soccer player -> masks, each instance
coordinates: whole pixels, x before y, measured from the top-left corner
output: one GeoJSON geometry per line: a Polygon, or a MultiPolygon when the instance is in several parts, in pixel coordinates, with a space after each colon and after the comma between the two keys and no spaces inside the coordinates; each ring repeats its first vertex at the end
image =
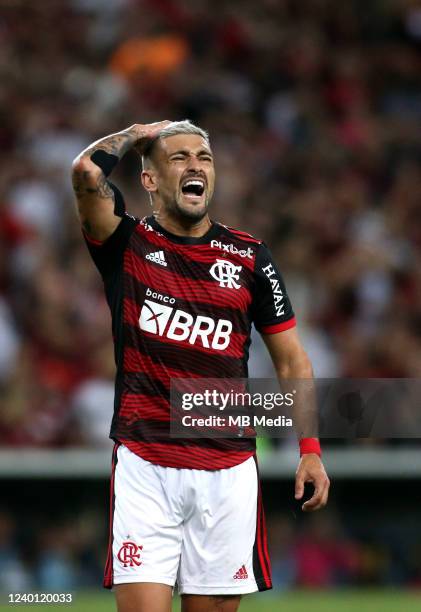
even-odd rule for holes
{"type": "MultiPolygon", "coordinates": [[[[102,276],[111,313],[116,365],[115,409],[110,436],[115,442],[112,464],[110,535],[104,587],[114,587],[119,612],[170,612],[172,591],[177,580],[184,612],[236,612],[242,594],[271,589],[270,561],[268,557],[265,524],[255,457],[255,441],[251,437],[182,439],[169,436],[170,378],[246,378],[251,323],[263,336],[280,379],[311,378],[313,369],[297,335],[294,314],[280,274],[265,244],[248,234],[212,221],[208,213],[215,182],[214,161],[207,132],[187,121],[173,122],[166,121],[145,125],[137,124],[93,143],[74,160],[72,178],[84,235],[91,255],[102,276]],[[124,154],[133,147],[142,154],[141,180],[150,197],[154,214],[140,220],[126,213],[123,195],[107,178],[124,154]]],[[[327,503],[329,482],[321,460],[318,438],[303,437],[299,430],[301,457],[296,474],[295,498],[302,499],[306,481],[314,485],[314,494],[303,505],[303,511],[315,511],[327,503]]]]}

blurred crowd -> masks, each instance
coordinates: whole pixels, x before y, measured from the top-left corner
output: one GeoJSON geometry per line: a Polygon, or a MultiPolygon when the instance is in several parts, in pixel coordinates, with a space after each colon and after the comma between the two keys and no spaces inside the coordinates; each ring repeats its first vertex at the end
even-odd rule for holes
{"type": "MultiPolygon", "coordinates": [[[[420,377],[421,373],[421,4],[420,0],[349,0],[346,4],[332,0],[241,0],[241,5],[223,0],[49,0],[36,3],[9,0],[0,9],[0,77],[0,138],[2,161],[0,172],[0,443],[17,445],[56,446],[80,444],[106,444],[112,410],[114,369],[109,316],[98,274],[87,254],[76,216],[70,181],[71,160],[91,141],[135,123],[189,118],[209,131],[216,161],[217,185],[211,217],[264,239],[270,246],[284,276],[299,321],[301,336],[319,377],[420,377]]],[[[128,211],[140,217],[149,214],[149,205],[139,183],[139,158],[130,152],[112,177],[125,195],[128,211]]],[[[255,343],[250,375],[265,376],[271,369],[259,341],[255,343]]]]}
{"type": "MultiPolygon", "coordinates": [[[[351,516],[341,517],[333,509],[308,517],[303,525],[299,523],[289,514],[273,514],[268,516],[268,538],[273,574],[274,595],[294,588],[323,589],[327,588],[388,586],[421,588],[421,541],[414,516],[413,524],[384,520],[376,525],[368,525],[364,518],[365,529],[353,524],[351,516]]],[[[32,515],[24,519],[4,510],[0,510],[0,592],[27,592],[33,590],[48,592],[70,592],[76,589],[100,588],[107,545],[105,539],[107,531],[103,511],[98,509],[73,509],[72,516],[60,517],[62,509],[56,508],[56,517],[37,522],[32,515]]]]}

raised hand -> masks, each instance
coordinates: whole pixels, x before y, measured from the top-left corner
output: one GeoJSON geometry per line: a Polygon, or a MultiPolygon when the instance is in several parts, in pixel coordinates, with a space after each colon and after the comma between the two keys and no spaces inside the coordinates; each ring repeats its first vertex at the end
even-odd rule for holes
{"type": "Polygon", "coordinates": [[[128,128],[127,131],[132,133],[136,136],[136,141],[133,147],[140,155],[145,149],[150,141],[154,139],[159,135],[160,131],[169,125],[172,121],[164,120],[165,121],[156,122],[149,124],[135,124],[128,128]]]}

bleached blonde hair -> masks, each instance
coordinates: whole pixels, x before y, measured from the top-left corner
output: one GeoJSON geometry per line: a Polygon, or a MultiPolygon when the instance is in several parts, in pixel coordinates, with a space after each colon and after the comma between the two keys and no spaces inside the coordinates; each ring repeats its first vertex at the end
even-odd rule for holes
{"type": "Polygon", "coordinates": [[[191,122],[191,121],[187,119],[185,120],[172,122],[167,126],[161,130],[155,139],[151,140],[147,147],[142,154],[142,167],[145,168],[150,157],[154,144],[159,140],[165,139],[169,137],[181,134],[190,134],[202,136],[210,148],[210,141],[208,132],[191,122]]]}

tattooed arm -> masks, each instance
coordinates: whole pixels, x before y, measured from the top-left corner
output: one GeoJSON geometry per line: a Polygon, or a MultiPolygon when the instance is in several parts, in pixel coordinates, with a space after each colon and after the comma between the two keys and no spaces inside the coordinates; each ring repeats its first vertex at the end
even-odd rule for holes
{"type": "Polygon", "coordinates": [[[114,191],[107,179],[108,175],[128,150],[135,147],[140,151],[143,144],[157,136],[160,130],[170,123],[165,121],[146,125],[136,124],[120,132],[108,136],[93,143],[74,160],[72,167],[72,181],[82,227],[92,238],[103,241],[113,233],[121,220],[121,216],[117,214],[114,191]]]}

